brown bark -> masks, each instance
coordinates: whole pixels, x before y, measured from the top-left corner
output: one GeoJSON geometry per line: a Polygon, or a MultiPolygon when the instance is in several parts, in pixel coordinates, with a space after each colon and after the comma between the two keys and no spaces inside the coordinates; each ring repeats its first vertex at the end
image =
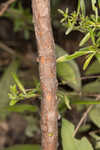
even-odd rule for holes
{"type": "Polygon", "coordinates": [[[33,18],[34,25],[38,48],[39,62],[40,81],[42,93],[41,108],[41,122],[42,140],[42,149],[45,150],[56,150],[57,148],[57,133],[58,135],[57,126],[57,109],[56,90],[57,86],[56,73],[56,65],[55,50],[54,52],[55,47],[53,37],[51,26],[50,15],[50,0],[32,0],[33,18]]]}

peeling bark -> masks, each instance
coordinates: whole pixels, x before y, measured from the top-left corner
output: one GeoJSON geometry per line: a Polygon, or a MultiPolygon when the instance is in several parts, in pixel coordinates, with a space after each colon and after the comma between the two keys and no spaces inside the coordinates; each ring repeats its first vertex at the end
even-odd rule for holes
{"type": "Polygon", "coordinates": [[[55,47],[54,42],[51,25],[50,14],[50,0],[32,0],[33,19],[33,23],[34,23],[36,37],[37,41],[38,51],[39,63],[40,81],[42,93],[41,108],[41,123],[42,141],[42,149],[45,150],[56,150],[57,148],[58,129],[57,124],[57,108],[56,91],[57,87],[56,72],[56,66],[55,47]]]}

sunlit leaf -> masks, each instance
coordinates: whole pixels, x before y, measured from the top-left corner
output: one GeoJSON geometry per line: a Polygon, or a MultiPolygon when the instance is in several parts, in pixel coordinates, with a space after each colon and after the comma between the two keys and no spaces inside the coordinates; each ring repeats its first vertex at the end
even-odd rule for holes
{"type": "Polygon", "coordinates": [[[91,38],[93,45],[96,45],[95,39],[95,35],[93,34],[95,34],[93,30],[92,29],[90,33],[91,37],[91,38]]]}
{"type": "Polygon", "coordinates": [[[80,0],[78,0],[78,4],[77,11],[77,17],[79,15],[80,9],[80,0]]]}
{"type": "Polygon", "coordinates": [[[58,90],[57,95],[60,100],[63,100],[66,105],[68,109],[71,109],[70,100],[66,92],[67,91],[58,90]]]}
{"type": "Polygon", "coordinates": [[[90,33],[88,32],[84,37],[84,39],[83,37],[79,44],[79,46],[83,46],[89,39],[90,37],[90,33]]]}
{"type": "Polygon", "coordinates": [[[88,57],[85,62],[83,66],[83,70],[85,70],[88,66],[90,62],[95,54],[95,53],[88,55],[88,57]]]}
{"type": "Polygon", "coordinates": [[[90,53],[91,53],[95,52],[91,50],[90,52],[89,48],[91,47],[88,47],[80,49],[80,51],[76,51],[74,54],[70,55],[67,54],[58,58],[56,62],[58,63],[61,62],[65,62],[76,58],[90,53]]]}
{"type": "Polygon", "coordinates": [[[63,15],[64,15],[64,11],[60,9],[58,9],[58,12],[63,15]]]}
{"type": "Polygon", "coordinates": [[[11,106],[15,105],[18,101],[19,100],[11,99],[9,103],[10,107],[11,106]]]}
{"type": "Polygon", "coordinates": [[[98,10],[96,6],[96,0],[91,0],[92,4],[92,9],[94,10],[96,17],[96,22],[98,19],[98,10]]]}
{"type": "Polygon", "coordinates": [[[83,17],[84,15],[85,17],[85,1],[84,0],[80,0],[80,5],[83,17]]]}
{"type": "Polygon", "coordinates": [[[12,72],[12,75],[14,80],[21,91],[25,94],[26,94],[26,92],[23,85],[22,84],[15,73],[12,72]]]}
{"type": "Polygon", "coordinates": [[[100,0],[98,0],[98,5],[100,9],[100,0]]]}
{"type": "Polygon", "coordinates": [[[65,103],[69,110],[70,109],[71,109],[70,101],[68,97],[69,96],[64,95],[64,99],[65,103]]]}
{"type": "Polygon", "coordinates": [[[67,29],[65,33],[67,36],[73,29],[73,25],[67,29]]]}

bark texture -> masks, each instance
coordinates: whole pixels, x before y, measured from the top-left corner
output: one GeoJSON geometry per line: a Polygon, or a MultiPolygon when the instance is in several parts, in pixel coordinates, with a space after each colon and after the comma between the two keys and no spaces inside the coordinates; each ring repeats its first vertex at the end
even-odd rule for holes
{"type": "Polygon", "coordinates": [[[41,88],[43,97],[41,103],[41,122],[42,140],[42,149],[45,150],[56,150],[57,148],[57,137],[58,133],[57,128],[57,104],[56,91],[57,87],[56,72],[56,66],[55,47],[54,42],[51,25],[50,14],[50,0],[32,0],[33,19],[34,26],[35,28],[35,32],[37,41],[39,60],[39,64],[40,80],[41,88]]]}

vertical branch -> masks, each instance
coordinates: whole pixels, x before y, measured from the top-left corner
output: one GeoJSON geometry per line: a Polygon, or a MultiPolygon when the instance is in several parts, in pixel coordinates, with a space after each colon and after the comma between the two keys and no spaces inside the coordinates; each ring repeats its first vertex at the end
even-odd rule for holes
{"type": "Polygon", "coordinates": [[[41,110],[41,122],[42,140],[42,149],[45,150],[56,150],[57,148],[57,133],[58,135],[57,126],[57,110],[56,91],[57,86],[56,73],[56,62],[55,53],[54,49],[55,49],[54,41],[51,27],[50,14],[50,0],[32,0],[33,18],[34,25],[38,48],[39,62],[40,80],[41,87],[42,93],[41,110]]]}

